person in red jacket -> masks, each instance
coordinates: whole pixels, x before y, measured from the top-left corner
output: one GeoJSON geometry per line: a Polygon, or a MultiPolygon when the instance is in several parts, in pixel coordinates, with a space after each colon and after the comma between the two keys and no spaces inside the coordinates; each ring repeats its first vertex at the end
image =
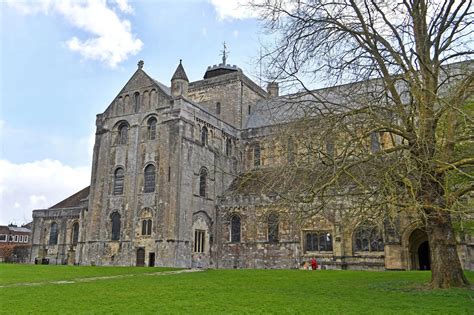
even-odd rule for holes
{"type": "Polygon", "coordinates": [[[312,256],[311,263],[312,270],[317,270],[318,266],[316,259],[313,257],[312,256]]]}

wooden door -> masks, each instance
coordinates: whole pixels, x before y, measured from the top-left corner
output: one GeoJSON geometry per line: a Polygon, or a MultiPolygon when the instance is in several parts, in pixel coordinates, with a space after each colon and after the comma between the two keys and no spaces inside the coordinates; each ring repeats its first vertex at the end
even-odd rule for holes
{"type": "Polygon", "coordinates": [[[145,252],[144,248],[138,248],[137,251],[136,262],[136,266],[141,267],[145,266],[145,252]]]}

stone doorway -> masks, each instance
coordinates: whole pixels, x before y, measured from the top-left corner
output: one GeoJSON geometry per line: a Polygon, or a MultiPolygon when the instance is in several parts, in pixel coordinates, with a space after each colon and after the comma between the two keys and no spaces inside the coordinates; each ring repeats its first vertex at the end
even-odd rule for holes
{"type": "Polygon", "coordinates": [[[145,249],[143,248],[138,248],[136,254],[136,266],[140,267],[144,267],[145,265],[145,249]]]}
{"type": "Polygon", "coordinates": [[[410,263],[411,263],[410,270],[430,270],[431,265],[430,250],[429,246],[428,239],[426,232],[419,228],[414,230],[411,234],[409,238],[409,245],[410,263]]]}
{"type": "Polygon", "coordinates": [[[424,241],[426,242],[421,243],[418,249],[419,270],[430,270],[430,250],[429,246],[428,241],[424,241]]]}
{"type": "Polygon", "coordinates": [[[149,254],[149,258],[148,265],[150,267],[154,267],[155,265],[155,254],[154,252],[150,252],[149,254]]]}

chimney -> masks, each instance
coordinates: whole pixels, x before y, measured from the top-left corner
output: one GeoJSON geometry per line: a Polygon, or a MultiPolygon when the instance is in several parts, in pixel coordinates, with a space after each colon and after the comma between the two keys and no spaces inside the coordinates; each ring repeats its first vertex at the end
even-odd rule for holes
{"type": "Polygon", "coordinates": [[[267,86],[267,88],[268,98],[272,98],[280,96],[279,95],[279,86],[277,82],[270,82],[267,86]]]}

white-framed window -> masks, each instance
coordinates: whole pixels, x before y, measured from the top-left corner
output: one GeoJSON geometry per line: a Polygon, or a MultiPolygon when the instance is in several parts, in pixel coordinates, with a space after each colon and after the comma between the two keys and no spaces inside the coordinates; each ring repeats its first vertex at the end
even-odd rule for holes
{"type": "Polygon", "coordinates": [[[20,235],[19,238],[19,242],[22,243],[23,241],[23,235],[20,235]]]}
{"type": "Polygon", "coordinates": [[[27,243],[28,243],[28,235],[25,235],[24,238],[24,242],[27,243]]]}
{"type": "Polygon", "coordinates": [[[14,238],[14,237],[11,233],[9,236],[9,242],[13,242],[14,238]]]}
{"type": "Polygon", "coordinates": [[[14,238],[14,242],[18,242],[18,235],[15,235],[14,238]]]}
{"type": "Polygon", "coordinates": [[[0,242],[7,242],[7,235],[5,234],[0,234],[0,242]]]}

